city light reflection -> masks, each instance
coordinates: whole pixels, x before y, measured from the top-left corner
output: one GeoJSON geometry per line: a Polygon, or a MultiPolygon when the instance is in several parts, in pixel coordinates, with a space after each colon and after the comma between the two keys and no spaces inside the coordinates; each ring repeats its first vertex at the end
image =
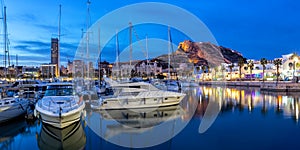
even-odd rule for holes
{"type": "MultiPolygon", "coordinates": [[[[262,93],[259,88],[228,87],[224,88],[220,87],[201,86],[197,88],[192,89],[194,96],[189,96],[186,106],[192,107],[195,103],[197,106],[195,114],[191,112],[187,114],[195,116],[193,117],[198,117],[202,118],[204,115],[208,104],[211,100],[220,104],[221,113],[224,113],[228,111],[242,111],[246,108],[250,113],[258,108],[264,116],[268,113],[275,113],[282,116],[284,118],[293,118],[297,122],[299,119],[299,115],[300,111],[298,97],[287,93],[262,93]]],[[[188,109],[188,107],[183,107],[184,109],[188,109]]]]}

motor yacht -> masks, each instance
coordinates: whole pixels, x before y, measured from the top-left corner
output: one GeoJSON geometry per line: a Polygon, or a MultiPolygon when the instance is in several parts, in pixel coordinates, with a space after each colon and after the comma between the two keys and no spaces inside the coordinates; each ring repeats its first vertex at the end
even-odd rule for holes
{"type": "Polygon", "coordinates": [[[42,99],[38,101],[35,107],[37,112],[43,123],[49,124],[53,126],[58,128],[62,128],[66,127],[71,124],[80,120],[82,113],[82,112],[85,107],[85,102],[77,95],[75,95],[74,89],[72,83],[63,83],[57,82],[59,83],[51,83],[47,85],[47,88],[44,96],[42,99]]]}

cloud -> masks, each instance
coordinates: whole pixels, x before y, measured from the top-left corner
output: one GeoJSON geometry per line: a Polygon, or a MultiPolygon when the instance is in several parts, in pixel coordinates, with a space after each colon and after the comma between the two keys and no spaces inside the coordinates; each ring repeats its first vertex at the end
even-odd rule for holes
{"type": "Polygon", "coordinates": [[[36,27],[40,28],[49,32],[53,34],[57,35],[58,31],[58,27],[56,26],[41,24],[35,24],[36,27]]]}
{"type": "MultiPolygon", "coordinates": [[[[49,42],[39,41],[27,41],[23,40],[25,41],[17,41],[18,44],[12,47],[11,52],[12,55],[18,54],[19,60],[19,64],[25,65],[32,64],[36,64],[49,63],[51,59],[50,56],[51,46],[50,39],[49,42]]],[[[60,54],[61,60],[67,61],[68,59],[72,60],[74,56],[76,49],[77,48],[76,43],[61,43],[61,50],[60,54]]]]}
{"type": "Polygon", "coordinates": [[[21,14],[19,17],[19,19],[23,20],[25,22],[32,22],[37,21],[37,17],[33,14],[21,14]]]}

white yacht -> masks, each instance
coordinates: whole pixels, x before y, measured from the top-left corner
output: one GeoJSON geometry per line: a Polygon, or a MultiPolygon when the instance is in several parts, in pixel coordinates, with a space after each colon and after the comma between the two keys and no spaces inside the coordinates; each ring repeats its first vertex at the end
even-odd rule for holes
{"type": "Polygon", "coordinates": [[[28,100],[16,97],[8,97],[4,98],[1,98],[0,101],[0,123],[14,118],[24,114],[27,112],[28,104],[28,100]]]}
{"type": "Polygon", "coordinates": [[[176,92],[166,91],[158,89],[151,84],[150,83],[142,82],[123,83],[119,83],[108,78],[105,78],[106,82],[110,85],[113,90],[114,94],[109,96],[102,96],[98,102],[94,103],[91,104],[91,108],[96,109],[134,109],[139,108],[160,107],[174,105],[179,104],[181,100],[185,97],[185,94],[176,92]]]}
{"type": "Polygon", "coordinates": [[[77,96],[73,90],[73,84],[71,83],[51,83],[46,86],[48,87],[47,88],[44,97],[40,100],[37,103],[35,108],[41,119],[43,123],[49,124],[55,127],[59,128],[63,128],[68,126],[75,122],[79,121],[81,117],[82,112],[85,107],[85,103],[82,99],[77,96]]]}

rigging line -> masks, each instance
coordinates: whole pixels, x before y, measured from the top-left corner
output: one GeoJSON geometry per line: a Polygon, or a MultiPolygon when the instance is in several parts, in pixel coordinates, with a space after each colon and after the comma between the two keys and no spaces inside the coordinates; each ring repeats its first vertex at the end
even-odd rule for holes
{"type": "MultiPolygon", "coordinates": [[[[135,26],[132,26],[132,30],[138,42],[139,40],[140,42],[140,39],[134,27],[135,26]]],[[[147,53],[144,48],[145,47],[140,45],[142,44],[139,44],[139,46],[144,54],[146,58],[147,53]]]]}

